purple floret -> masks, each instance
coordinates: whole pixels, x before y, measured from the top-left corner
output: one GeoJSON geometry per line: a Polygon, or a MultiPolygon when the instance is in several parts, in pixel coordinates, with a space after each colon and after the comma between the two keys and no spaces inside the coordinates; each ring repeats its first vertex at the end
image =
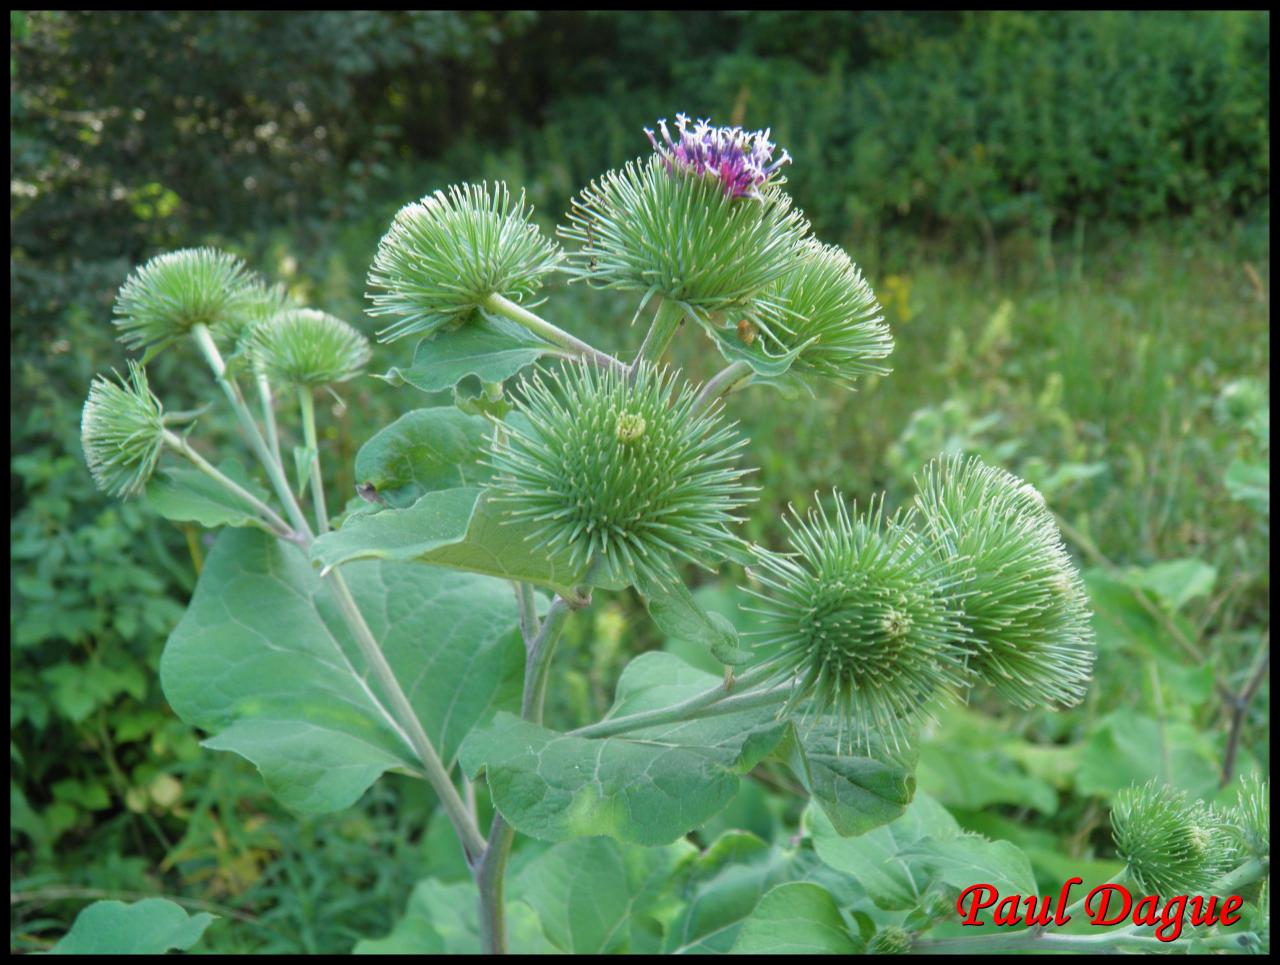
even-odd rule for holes
{"type": "Polygon", "coordinates": [[[678,113],[676,124],[679,141],[673,142],[664,118],[658,125],[665,144],[659,143],[652,129],[645,128],[645,133],[671,173],[678,169],[717,178],[722,183],[725,193],[733,197],[760,197],[760,188],[769,183],[780,166],[792,160],[785,148],[777,160],[773,160],[775,145],[769,139],[770,129],[747,133],[740,127],[712,127],[708,120],[700,119],[690,131],[688,116],[678,113]]]}

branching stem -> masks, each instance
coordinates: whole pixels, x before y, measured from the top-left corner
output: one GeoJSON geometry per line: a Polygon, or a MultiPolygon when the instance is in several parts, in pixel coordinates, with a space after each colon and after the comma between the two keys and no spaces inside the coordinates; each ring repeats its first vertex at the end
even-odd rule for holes
{"type": "Polygon", "coordinates": [[[207,361],[238,419],[247,441],[264,468],[296,531],[307,536],[308,542],[313,534],[307,521],[292,493],[282,467],[274,458],[255,422],[236,383],[227,373],[225,364],[208,328],[203,325],[195,325],[192,330],[194,340],[207,361]]]}
{"type": "Polygon", "coordinates": [[[319,455],[312,390],[306,386],[298,386],[298,395],[305,443],[310,457],[310,479],[314,512],[318,531],[322,534],[329,531],[329,525],[319,455]]]}
{"type": "Polygon", "coordinates": [[[494,292],[482,303],[485,310],[515,322],[550,342],[594,362],[602,367],[625,368],[619,360],[595,348],[530,311],[494,292]]]}
{"type": "MultiPolygon", "coordinates": [[[[485,954],[505,954],[507,950],[505,907],[505,872],[514,838],[514,830],[499,813],[495,812],[488,839],[481,859],[475,869],[475,876],[480,895],[482,949],[485,954]]],[[[568,617],[575,607],[569,601],[557,595],[536,634],[528,641],[521,714],[524,719],[536,724],[541,724],[548,676],[555,649],[568,617]]]]}
{"type": "MultiPolygon", "coordinates": [[[[470,862],[478,860],[483,851],[485,842],[460,795],[367,624],[341,572],[335,571],[324,577],[371,671],[385,692],[391,716],[402,730],[423,767],[425,777],[437,794],[470,862]]],[[[294,540],[304,552],[309,552],[314,535],[284,475],[282,466],[276,461],[253,420],[238,387],[227,374],[225,364],[207,328],[199,324],[191,330],[195,340],[237,415],[250,446],[261,463],[294,525],[294,540]]]]}
{"type": "Polygon", "coordinates": [[[742,693],[745,689],[763,681],[773,673],[774,667],[761,666],[736,677],[731,686],[723,683],[676,705],[601,721],[569,732],[570,736],[596,738],[612,736],[647,727],[728,712],[780,700],[790,692],[791,684],[753,693],[742,693]],[[728,709],[707,712],[716,704],[728,704],[728,709]]]}
{"type": "Polygon", "coordinates": [[[720,399],[743,387],[751,381],[754,371],[745,360],[736,360],[719,372],[704,384],[693,404],[692,412],[697,415],[703,412],[720,399]]]}
{"type": "Polygon", "coordinates": [[[265,525],[278,537],[294,542],[299,542],[298,534],[294,533],[283,519],[269,506],[228,477],[197,453],[185,439],[166,429],[163,434],[165,444],[186,458],[198,469],[258,513],[265,525]]]}
{"type": "Polygon", "coordinates": [[[629,375],[634,375],[642,361],[646,360],[656,364],[664,355],[685,317],[685,310],[680,304],[664,297],[659,303],[657,310],[635,359],[628,370],[629,375]]]}

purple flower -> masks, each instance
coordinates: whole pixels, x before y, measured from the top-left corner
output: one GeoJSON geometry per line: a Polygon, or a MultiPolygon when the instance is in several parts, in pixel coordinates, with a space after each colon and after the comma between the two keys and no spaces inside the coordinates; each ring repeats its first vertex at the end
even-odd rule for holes
{"type": "Polygon", "coordinates": [[[722,183],[725,194],[734,197],[760,197],[760,188],[770,182],[778,168],[792,160],[785,148],[777,160],[773,160],[775,145],[769,139],[770,130],[746,132],[740,127],[712,127],[707,119],[700,120],[689,130],[689,117],[678,113],[676,124],[679,141],[673,142],[664,118],[658,125],[665,143],[660,145],[652,129],[645,128],[645,132],[654,148],[662,158],[669,172],[678,169],[716,178],[722,183]]]}

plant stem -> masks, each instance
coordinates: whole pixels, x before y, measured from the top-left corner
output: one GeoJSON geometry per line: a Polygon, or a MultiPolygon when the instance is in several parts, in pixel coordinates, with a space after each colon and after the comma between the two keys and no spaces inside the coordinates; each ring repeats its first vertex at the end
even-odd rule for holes
{"type": "MultiPolygon", "coordinates": [[[[367,624],[341,572],[333,571],[324,577],[371,671],[382,686],[391,705],[390,714],[423,766],[425,776],[437,794],[470,862],[476,861],[484,850],[484,840],[400,685],[367,624]]],[[[224,362],[207,328],[198,324],[191,332],[238,417],[252,449],[262,464],[294,524],[295,540],[305,553],[309,551],[314,535],[284,475],[281,465],[275,461],[252,417],[236,384],[227,376],[224,362]]]]}
{"type": "Polygon", "coordinates": [[[195,325],[192,330],[192,334],[200,350],[205,357],[234,411],[250,446],[261,462],[296,531],[306,536],[309,542],[313,534],[307,521],[291,491],[281,465],[275,460],[252,417],[237,385],[227,374],[225,364],[207,327],[203,325],[195,325]]]}
{"type": "Polygon", "coordinates": [[[1265,677],[1269,663],[1269,627],[1260,637],[1258,654],[1246,685],[1231,703],[1231,725],[1222,767],[1220,787],[1225,787],[1232,778],[1246,714],[1251,703],[1265,677]]]}
{"type": "Polygon", "coordinates": [[[742,694],[741,690],[764,680],[774,671],[772,667],[762,666],[742,674],[731,685],[724,683],[673,706],[600,721],[569,732],[570,736],[594,738],[612,736],[647,727],[710,715],[704,712],[714,705],[732,700],[728,712],[772,701],[790,691],[791,684],[750,694],[742,694]]]}
{"type": "Polygon", "coordinates": [[[681,305],[663,297],[659,303],[656,313],[634,361],[629,368],[629,374],[634,375],[643,359],[657,363],[665,353],[685,317],[685,311],[681,305]]]}
{"type": "Polygon", "coordinates": [[[435,791],[461,842],[469,860],[474,861],[484,852],[485,843],[465,803],[454,786],[443,763],[426,733],[367,624],[341,573],[335,570],[325,577],[368,665],[390,700],[392,713],[402,728],[425,769],[426,778],[435,791]]]}
{"type": "Polygon", "coordinates": [[[164,443],[189,460],[195,467],[227,490],[263,517],[263,522],[277,537],[296,542],[298,534],[294,533],[286,522],[270,507],[224,474],[196,452],[185,439],[166,429],[163,433],[164,443]]]}
{"type": "Polygon", "coordinates": [[[329,525],[320,464],[315,420],[314,401],[310,387],[298,385],[298,393],[305,444],[310,455],[310,469],[313,506],[318,530],[321,534],[329,532],[329,525]]]}
{"type": "Polygon", "coordinates": [[[717,400],[737,390],[749,382],[755,373],[750,364],[743,360],[737,360],[727,366],[706,382],[695,400],[691,412],[698,415],[708,408],[717,400]]]}
{"type": "Polygon", "coordinates": [[[513,584],[516,592],[521,631],[526,650],[530,647],[538,628],[535,593],[533,585],[526,582],[518,581],[513,584]]]}
{"type": "Polygon", "coordinates": [[[611,355],[606,354],[526,309],[494,292],[484,301],[483,308],[517,323],[550,342],[588,359],[603,367],[624,368],[623,364],[611,355]]]}
{"type": "MultiPolygon", "coordinates": [[[[486,954],[505,954],[507,950],[505,911],[505,871],[514,838],[514,830],[496,810],[488,840],[475,874],[480,896],[482,951],[486,954]]],[[[524,719],[541,725],[547,680],[554,651],[573,606],[557,594],[545,619],[532,640],[528,641],[521,714],[524,719]]]]}
{"type": "Polygon", "coordinates": [[[262,372],[257,372],[256,379],[266,433],[266,440],[277,464],[283,465],[280,452],[278,428],[276,419],[270,382],[266,374],[262,372]]]}

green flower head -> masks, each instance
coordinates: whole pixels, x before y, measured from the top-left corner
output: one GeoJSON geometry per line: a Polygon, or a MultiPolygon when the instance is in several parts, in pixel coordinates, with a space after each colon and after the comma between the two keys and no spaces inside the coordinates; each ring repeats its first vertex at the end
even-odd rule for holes
{"type": "Polygon", "coordinates": [[[153,474],[164,444],[163,410],[159,399],[150,391],[145,371],[140,365],[130,360],[128,378],[119,377],[119,384],[99,375],[94,379],[82,412],[81,437],[87,464],[98,488],[114,497],[127,498],[140,494],[153,474]]]}
{"type": "Polygon", "coordinates": [[[568,548],[576,566],[598,557],[623,579],[641,573],[667,583],[681,560],[711,568],[740,545],[728,527],[741,520],[734,514],[754,493],[742,480],[749,470],[735,468],[736,452],[745,444],[713,409],[699,414],[693,411],[694,393],[687,384],[677,389],[673,375],[643,363],[630,380],[625,372],[573,362],[545,381],[540,375],[521,383],[523,398],[516,407],[528,422],[505,423],[495,435],[489,460],[496,474],[490,486],[495,498],[509,505],[512,517],[534,522],[536,535],[550,549],[568,548]]]}
{"type": "Polygon", "coordinates": [[[1177,791],[1153,781],[1141,786],[1134,786],[1118,792],[1111,816],[1114,842],[1133,881],[1147,893],[1164,897],[1205,892],[1228,868],[1235,851],[1222,819],[1200,801],[1188,801],[1184,792],[1177,791]]]}
{"type": "Polygon", "coordinates": [[[248,334],[250,355],[258,369],[275,381],[304,386],[318,386],[347,381],[360,374],[371,357],[367,339],[347,323],[329,314],[311,309],[293,309],[281,312],[252,328],[248,334]]]}
{"type": "Polygon", "coordinates": [[[236,336],[244,324],[243,314],[253,300],[249,274],[243,262],[233,255],[213,248],[181,250],[156,256],[134,271],[119,291],[115,304],[115,324],[120,331],[119,339],[131,348],[162,347],[190,332],[196,325],[202,325],[219,334],[236,336]]]}
{"type": "Polygon", "coordinates": [[[1255,774],[1242,779],[1237,802],[1225,815],[1229,829],[1245,852],[1261,858],[1269,858],[1269,783],[1255,774]]]}
{"type": "Polygon", "coordinates": [[[891,925],[880,928],[867,944],[867,954],[893,955],[906,954],[910,951],[913,941],[911,933],[900,927],[891,925]]]}
{"type": "Polygon", "coordinates": [[[287,291],[281,284],[271,285],[261,278],[253,275],[246,287],[239,312],[233,322],[225,327],[227,334],[235,337],[237,354],[247,352],[251,334],[257,326],[270,322],[277,315],[292,307],[287,291]]]}
{"type": "Polygon", "coordinates": [[[761,552],[757,575],[767,592],[751,591],[763,602],[754,610],[763,617],[760,646],[776,647],[778,678],[799,680],[791,704],[811,698],[816,714],[836,713],[860,744],[875,733],[895,741],[935,694],[965,682],[963,628],[949,604],[946,567],[922,550],[917,536],[894,520],[886,520],[875,501],[867,513],[851,516],[837,492],[834,518],[820,505],[806,517],[783,518],[791,536],[789,554],[761,552]]]}
{"type": "Polygon", "coordinates": [[[753,308],[752,299],[792,268],[808,224],[777,185],[763,185],[759,199],[728,194],[718,180],[678,168],[670,171],[662,156],[655,154],[646,161],[634,161],[590,184],[574,202],[560,235],[582,246],[568,255],[567,273],[594,286],[659,294],[682,305],[699,320],[709,324],[708,313],[753,308]]]}
{"type": "MultiPolygon", "coordinates": [[[[790,370],[798,374],[811,374],[851,388],[857,376],[872,374],[884,375],[891,371],[879,362],[892,353],[893,341],[874,293],[859,270],[841,248],[809,239],[803,246],[793,269],[767,287],[760,296],[760,317],[765,321],[756,349],[766,355],[778,352],[797,353],[790,370]]],[[[739,330],[720,335],[744,340],[739,330]]]]}
{"type": "Polygon", "coordinates": [[[463,184],[435,193],[401,208],[381,241],[368,276],[372,316],[399,316],[396,320],[378,333],[382,342],[417,334],[428,336],[443,328],[459,326],[471,318],[489,296],[497,294],[517,303],[528,303],[543,285],[544,276],[555,269],[562,256],[557,245],[530,222],[523,194],[513,201],[505,184],[495,183],[491,189],[487,184],[463,184]]]}
{"type": "Polygon", "coordinates": [[[1075,566],[1066,551],[1054,519],[1037,490],[1006,471],[987,466],[976,458],[948,457],[927,466],[918,482],[916,511],[927,540],[958,577],[958,596],[973,655],[971,664],[980,676],[1008,699],[1025,708],[1051,704],[1071,706],[1083,699],[1092,670],[1094,643],[1086,594],[1075,566]]]}

